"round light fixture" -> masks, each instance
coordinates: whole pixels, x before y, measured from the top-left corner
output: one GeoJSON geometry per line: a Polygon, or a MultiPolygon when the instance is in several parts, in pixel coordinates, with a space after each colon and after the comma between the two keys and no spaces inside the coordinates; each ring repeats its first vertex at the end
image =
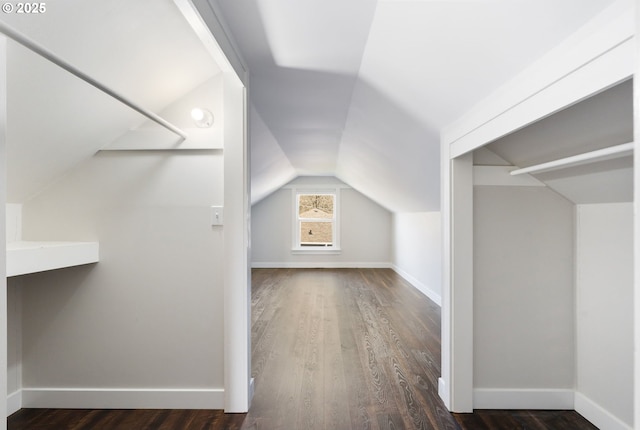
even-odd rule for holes
{"type": "Polygon", "coordinates": [[[200,128],[208,128],[212,126],[213,122],[213,114],[209,110],[201,108],[194,108],[191,112],[191,116],[194,121],[196,126],[200,128]]]}

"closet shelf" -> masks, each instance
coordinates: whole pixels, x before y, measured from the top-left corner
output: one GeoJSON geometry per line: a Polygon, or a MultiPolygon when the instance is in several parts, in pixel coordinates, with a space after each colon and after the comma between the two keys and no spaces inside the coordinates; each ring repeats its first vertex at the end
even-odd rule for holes
{"type": "Polygon", "coordinates": [[[624,144],[608,147],[601,149],[568,157],[514,170],[509,173],[512,175],[518,175],[528,173],[538,173],[558,169],[569,166],[575,166],[592,163],[598,161],[603,161],[628,156],[633,154],[634,146],[634,142],[630,142],[624,144]]]}
{"type": "Polygon", "coordinates": [[[7,243],[7,277],[15,276],[93,263],[99,262],[99,242],[48,242],[18,241],[7,243]]]}

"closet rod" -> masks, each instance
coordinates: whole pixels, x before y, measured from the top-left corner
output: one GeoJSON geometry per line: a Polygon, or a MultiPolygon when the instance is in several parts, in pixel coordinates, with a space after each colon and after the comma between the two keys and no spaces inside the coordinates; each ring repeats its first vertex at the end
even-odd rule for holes
{"type": "Polygon", "coordinates": [[[552,170],[567,166],[585,164],[601,160],[605,160],[623,157],[632,153],[635,144],[631,142],[585,153],[576,155],[531,166],[524,168],[514,170],[509,173],[512,175],[516,175],[528,173],[532,173],[552,170]]]}
{"type": "Polygon", "coordinates": [[[104,85],[57,56],[53,53],[30,39],[13,28],[0,21],[0,32],[21,45],[53,63],[124,104],[179,136],[183,139],[187,139],[187,134],[179,128],[152,112],[137,105],[120,94],[104,85]]]}

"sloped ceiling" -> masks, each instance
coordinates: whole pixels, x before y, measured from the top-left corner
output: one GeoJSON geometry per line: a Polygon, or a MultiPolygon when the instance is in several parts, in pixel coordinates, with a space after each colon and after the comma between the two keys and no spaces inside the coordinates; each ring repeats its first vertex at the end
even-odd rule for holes
{"type": "MultiPolygon", "coordinates": [[[[622,144],[633,142],[633,80],[628,80],[489,144],[485,148],[512,164],[521,168],[622,144]]],[[[633,202],[633,156],[624,157],[533,174],[533,176],[571,201],[578,204],[625,202],[633,202]]]]}
{"type": "MultiPolygon", "coordinates": [[[[252,196],[256,202],[297,176],[334,175],[390,210],[398,212],[439,210],[439,131],[615,0],[294,0],[209,0],[217,3],[251,70],[252,196]]],[[[220,72],[171,0],[112,0],[105,2],[81,0],[57,0],[41,15],[1,14],[0,19],[103,83],[156,113],[220,72]]],[[[68,170],[146,119],[16,44],[10,42],[8,69],[8,119],[9,201],[24,202],[68,170]]]]}
{"type": "Polygon", "coordinates": [[[252,160],[253,202],[259,200],[285,183],[291,176],[290,165],[296,175],[334,175],[394,212],[439,210],[439,133],[441,128],[460,116],[506,81],[545,53],[610,4],[612,0],[307,0],[217,0],[251,72],[250,98],[255,110],[253,129],[261,130],[252,137],[252,160]],[[274,160],[284,166],[286,173],[278,175],[274,160]]]}
{"type": "MultiPolygon", "coordinates": [[[[2,14],[0,18],[6,23],[90,76],[145,108],[157,112],[220,72],[172,0],[137,1],[125,0],[94,1],[80,0],[57,0],[48,4],[46,13],[39,15],[2,14]]],[[[145,118],[63,70],[14,42],[10,42],[8,56],[8,128],[7,132],[8,198],[10,202],[24,202],[76,165],[122,134],[144,122],[145,118]]]]}

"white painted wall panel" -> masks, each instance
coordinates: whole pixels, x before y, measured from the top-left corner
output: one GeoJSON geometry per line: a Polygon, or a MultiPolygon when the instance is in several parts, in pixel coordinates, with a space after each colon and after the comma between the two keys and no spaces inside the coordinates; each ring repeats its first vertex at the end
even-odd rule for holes
{"type": "Polygon", "coordinates": [[[574,299],[573,276],[573,232],[574,218],[573,205],[550,190],[538,187],[475,187],[474,196],[474,388],[479,389],[522,389],[529,390],[571,389],[574,385],[574,299]]]}
{"type": "Polygon", "coordinates": [[[425,294],[441,306],[442,280],[442,245],[441,212],[421,212],[419,213],[397,213],[393,215],[393,261],[394,269],[425,294]]]}
{"type": "Polygon", "coordinates": [[[24,239],[55,240],[101,240],[101,260],[99,264],[30,275],[23,279],[23,380],[25,388],[75,388],[214,389],[224,387],[223,368],[223,229],[210,225],[210,205],[221,205],[223,194],[223,155],[216,150],[184,152],[157,151],[100,153],[78,167],[23,207],[24,239]]]}
{"type": "Polygon", "coordinates": [[[259,202],[252,206],[251,232],[252,254],[251,258],[252,264],[260,262],[285,262],[291,259],[291,244],[293,215],[292,202],[292,189],[280,189],[259,202]]]}
{"type": "Polygon", "coordinates": [[[576,298],[577,334],[576,338],[577,364],[577,391],[584,396],[628,425],[633,426],[633,225],[633,203],[618,203],[614,204],[590,204],[577,206],[576,253],[576,298]]]}
{"type": "Polygon", "coordinates": [[[6,204],[6,241],[7,243],[16,241],[20,241],[22,237],[22,204],[6,204]]]}

